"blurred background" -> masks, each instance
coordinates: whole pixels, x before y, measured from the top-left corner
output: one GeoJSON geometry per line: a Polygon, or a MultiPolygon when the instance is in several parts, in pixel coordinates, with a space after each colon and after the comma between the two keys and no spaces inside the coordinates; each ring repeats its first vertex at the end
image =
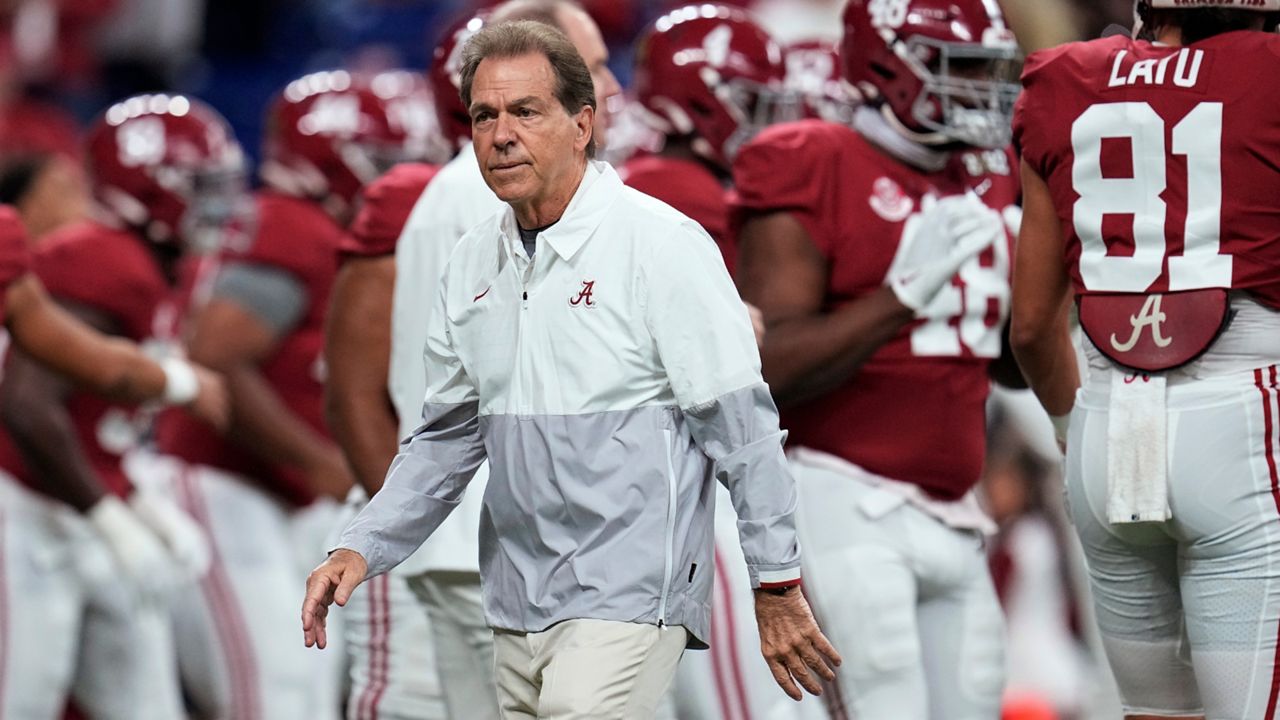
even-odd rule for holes
{"type": "MultiPolygon", "coordinates": [[[[272,93],[304,72],[337,67],[376,69],[387,67],[426,68],[439,31],[458,16],[491,3],[463,0],[0,0],[0,154],[46,150],[74,153],[76,129],[111,102],[134,93],[170,90],[194,94],[214,105],[229,119],[246,148],[255,153],[265,104],[272,93]]],[[[1128,24],[1133,4],[1128,0],[1000,0],[1027,51],[1073,39],[1097,37],[1110,23],[1128,24]]],[[[782,42],[812,38],[838,39],[840,0],[730,0],[755,10],[766,28],[782,42]]],[[[585,0],[611,45],[613,70],[624,84],[629,80],[632,42],[645,23],[677,3],[666,0],[585,0]]]]}
{"type": "MultiPolygon", "coordinates": [[[[79,130],[112,101],[140,92],[177,91],[201,97],[223,113],[250,154],[257,154],[264,110],[272,94],[304,72],[340,67],[369,70],[399,67],[425,70],[439,34],[452,22],[488,3],[471,0],[0,0],[0,201],[16,202],[10,190],[38,191],[60,199],[48,217],[27,215],[33,237],[79,212],[65,199],[78,196],[67,189],[79,184],[79,130]]],[[[1088,602],[1074,537],[1062,516],[1058,451],[1035,401],[1024,394],[998,393],[992,400],[989,453],[984,488],[988,508],[1001,528],[991,547],[991,567],[1008,617],[1010,678],[1005,720],[1081,720],[1119,716],[1105,667],[1089,633],[1088,602]]],[[[1025,51],[1069,41],[1099,37],[1110,25],[1131,23],[1132,0],[999,0],[1025,51]]],[[[784,43],[808,39],[839,40],[841,0],[727,0],[755,11],[762,25],[784,43]]],[[[630,80],[634,40],[646,23],[680,2],[665,0],[581,0],[603,30],[612,53],[612,69],[625,86],[630,80]]]]}

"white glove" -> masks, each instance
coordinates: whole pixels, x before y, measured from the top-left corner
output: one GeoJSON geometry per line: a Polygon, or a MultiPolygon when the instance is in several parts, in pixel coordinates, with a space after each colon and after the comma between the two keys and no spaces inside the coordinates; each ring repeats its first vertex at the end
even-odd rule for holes
{"type": "Polygon", "coordinates": [[[107,495],[86,513],[88,521],[107,543],[109,549],[134,587],[144,599],[163,601],[169,596],[176,584],[172,558],[158,538],[147,526],[125,503],[115,496],[107,495]]]}
{"type": "Polygon", "coordinates": [[[922,203],[920,215],[905,231],[897,254],[886,282],[902,304],[918,313],[923,312],[956,274],[961,266],[1004,236],[1006,224],[999,213],[983,204],[976,194],[971,192],[964,195],[946,197],[939,201],[927,196],[922,203]]]}
{"type": "Polygon", "coordinates": [[[136,490],[129,499],[129,505],[135,513],[165,545],[181,573],[188,580],[200,580],[209,569],[212,557],[210,544],[205,532],[185,511],[163,496],[155,493],[136,490]]]}

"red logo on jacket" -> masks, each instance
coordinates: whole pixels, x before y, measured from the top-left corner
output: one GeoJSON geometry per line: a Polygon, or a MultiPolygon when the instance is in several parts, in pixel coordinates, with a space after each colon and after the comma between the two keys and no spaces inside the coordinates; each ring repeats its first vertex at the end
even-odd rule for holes
{"type": "Polygon", "coordinates": [[[582,283],[582,288],[577,295],[569,299],[569,304],[574,307],[594,307],[593,294],[594,280],[589,281],[585,280],[582,283]]]}

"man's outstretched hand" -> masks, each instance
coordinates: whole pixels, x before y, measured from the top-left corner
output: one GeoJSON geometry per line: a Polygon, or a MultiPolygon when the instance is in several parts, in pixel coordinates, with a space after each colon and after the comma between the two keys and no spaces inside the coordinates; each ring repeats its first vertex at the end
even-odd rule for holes
{"type": "Polygon", "coordinates": [[[763,654],[776,681],[788,696],[797,701],[804,698],[800,686],[815,696],[822,693],[820,678],[831,682],[835,678],[834,669],[842,663],[840,656],[820,630],[798,585],[782,594],[755,591],[755,608],[763,654]]]}
{"type": "Polygon", "coordinates": [[[326,620],[330,605],[336,602],[337,606],[345,606],[354,590],[365,578],[368,563],[359,553],[348,549],[339,549],[330,554],[328,558],[309,575],[306,584],[306,592],[302,609],[302,621],[305,645],[309,647],[315,646],[322,650],[327,645],[326,620]]]}

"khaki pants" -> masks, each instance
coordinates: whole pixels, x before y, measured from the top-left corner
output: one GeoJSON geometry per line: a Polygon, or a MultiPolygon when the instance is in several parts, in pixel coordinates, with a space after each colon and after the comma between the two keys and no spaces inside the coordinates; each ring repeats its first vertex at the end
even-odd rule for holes
{"type": "Polygon", "coordinates": [[[494,630],[495,669],[501,715],[504,720],[652,720],[662,701],[687,642],[687,634],[682,626],[660,628],[653,625],[585,619],[563,622],[539,634],[494,630]]]}

